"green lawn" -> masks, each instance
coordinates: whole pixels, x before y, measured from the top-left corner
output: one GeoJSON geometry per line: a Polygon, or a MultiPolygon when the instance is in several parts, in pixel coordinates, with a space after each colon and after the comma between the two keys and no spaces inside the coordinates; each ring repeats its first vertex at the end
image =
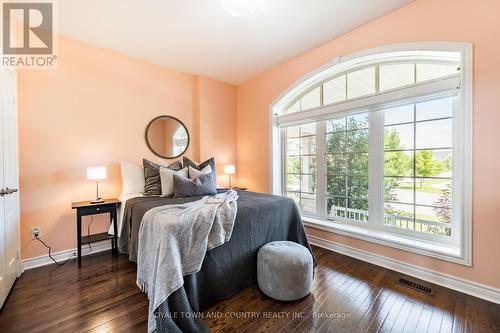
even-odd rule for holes
{"type": "MultiPolygon", "coordinates": [[[[446,184],[447,182],[446,180],[438,179],[427,179],[422,182],[421,184],[419,180],[417,180],[416,185],[417,186],[416,190],[418,191],[431,193],[438,194],[442,194],[442,189],[433,186],[433,185],[440,184],[446,184]]],[[[413,190],[413,184],[409,183],[403,183],[398,187],[401,189],[413,190]]]]}

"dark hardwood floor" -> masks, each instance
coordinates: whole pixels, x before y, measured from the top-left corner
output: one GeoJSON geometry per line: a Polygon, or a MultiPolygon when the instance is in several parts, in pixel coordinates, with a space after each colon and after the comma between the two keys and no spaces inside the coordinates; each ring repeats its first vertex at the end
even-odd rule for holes
{"type": "MultiPolygon", "coordinates": [[[[500,332],[500,305],[489,302],[448,289],[423,282],[435,289],[435,296],[430,296],[398,284],[399,278],[406,276],[386,269],[318,248],[313,248],[318,260],[312,294],[299,301],[288,303],[275,301],[261,294],[256,285],[243,290],[232,298],[213,305],[203,313],[213,332],[432,332],[500,332]]],[[[135,265],[129,262],[126,256],[112,257],[109,252],[84,257],[81,270],[77,268],[77,263],[73,261],[60,268],[53,265],[27,271],[17,281],[0,314],[0,332],[146,332],[148,304],[146,296],[135,285],[135,265]]]]}

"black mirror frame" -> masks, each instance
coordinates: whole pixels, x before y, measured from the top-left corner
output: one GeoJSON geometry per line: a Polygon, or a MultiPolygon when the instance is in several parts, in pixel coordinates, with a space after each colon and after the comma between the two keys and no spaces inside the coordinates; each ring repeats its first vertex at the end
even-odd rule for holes
{"type": "Polygon", "coordinates": [[[145,140],[148,147],[153,154],[161,158],[166,159],[175,159],[182,156],[187,150],[189,148],[190,142],[190,135],[188,130],[184,123],[182,121],[175,117],[167,115],[162,115],[154,118],[150,121],[146,127],[145,132],[145,140]],[[158,153],[154,150],[149,142],[148,137],[148,131],[153,122],[157,120],[163,118],[169,118],[174,120],[178,122],[182,126],[183,126],[187,134],[187,144],[185,149],[179,154],[175,156],[170,157],[164,156],[158,153]]]}

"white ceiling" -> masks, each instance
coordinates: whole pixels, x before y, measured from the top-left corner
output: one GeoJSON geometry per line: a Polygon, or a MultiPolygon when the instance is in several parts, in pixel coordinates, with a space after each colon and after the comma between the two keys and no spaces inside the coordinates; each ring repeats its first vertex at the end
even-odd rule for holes
{"type": "Polygon", "coordinates": [[[203,75],[234,84],[240,84],[268,69],[412,1],[408,0],[261,0],[257,11],[249,17],[232,17],[222,9],[221,0],[64,0],[58,2],[59,33],[63,35],[187,73],[203,75]]]}

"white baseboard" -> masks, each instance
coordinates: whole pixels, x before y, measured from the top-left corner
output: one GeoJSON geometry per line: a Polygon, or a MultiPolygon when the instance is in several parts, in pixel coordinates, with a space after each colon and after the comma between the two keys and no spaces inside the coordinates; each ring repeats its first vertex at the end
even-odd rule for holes
{"type": "Polygon", "coordinates": [[[307,235],[311,244],[351,257],[367,262],[408,275],[442,286],[499,304],[500,304],[500,289],[489,286],[468,280],[456,277],[436,271],[397,260],[362,250],[328,240],[313,236],[307,235]]]}
{"type": "MultiPolygon", "coordinates": [[[[22,268],[21,273],[25,270],[31,269],[43,266],[54,263],[47,254],[41,256],[25,259],[22,260],[22,268]]],[[[109,240],[105,240],[107,241],[97,242],[92,244],[92,251],[88,251],[88,245],[82,246],[82,256],[93,254],[111,249],[111,244],[109,240]]],[[[60,251],[51,254],[54,259],[59,262],[67,260],[71,256],[76,257],[77,253],[77,248],[60,251]]]]}

